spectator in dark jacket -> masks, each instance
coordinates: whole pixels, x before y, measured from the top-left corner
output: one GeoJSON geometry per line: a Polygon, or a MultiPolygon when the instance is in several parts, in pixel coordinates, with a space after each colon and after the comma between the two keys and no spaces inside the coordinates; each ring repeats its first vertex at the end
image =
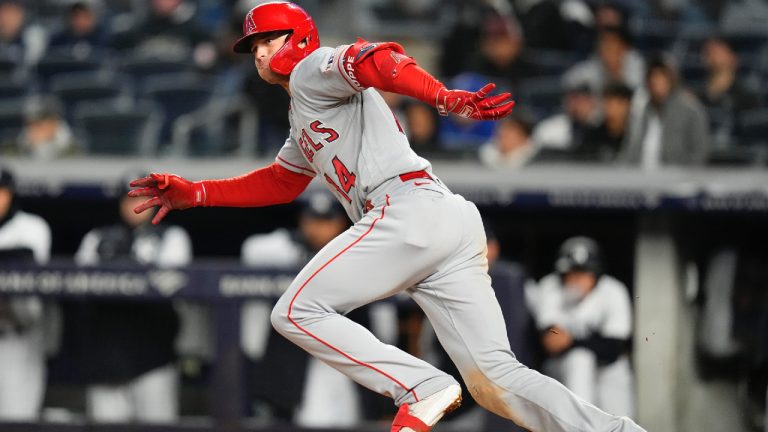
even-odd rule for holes
{"type": "Polygon", "coordinates": [[[703,87],[698,90],[698,96],[706,108],[710,119],[711,131],[718,144],[727,145],[730,139],[730,135],[734,133],[735,117],[741,111],[757,108],[761,105],[760,99],[754,90],[745,85],[744,80],[737,79],[739,60],[738,56],[726,39],[719,37],[712,37],[705,42],[702,48],[702,60],[707,70],[707,76],[703,87]]]}
{"type": "Polygon", "coordinates": [[[588,130],[582,143],[573,149],[574,159],[592,161],[614,161],[621,149],[628,134],[628,130],[630,119],[631,102],[633,93],[629,87],[620,83],[614,83],[608,85],[603,92],[602,101],[603,121],[598,125],[588,130]]]}
{"type": "Polygon", "coordinates": [[[95,54],[103,54],[107,40],[107,32],[101,22],[103,14],[103,5],[97,0],[78,0],[71,4],[68,12],[66,28],[51,37],[49,44],[49,52],[70,55],[77,58],[85,58],[95,54]]]}
{"type": "Polygon", "coordinates": [[[482,74],[495,81],[497,85],[509,88],[514,91],[518,90],[521,80],[535,76],[535,67],[524,57],[524,42],[522,31],[516,22],[499,16],[492,16],[485,21],[481,30],[480,48],[476,56],[471,62],[470,70],[482,74]]]}

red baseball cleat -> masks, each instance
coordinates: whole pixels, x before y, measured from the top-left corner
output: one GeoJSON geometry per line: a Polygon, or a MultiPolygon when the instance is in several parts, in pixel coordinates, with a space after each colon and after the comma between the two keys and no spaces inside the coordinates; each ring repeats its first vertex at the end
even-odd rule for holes
{"type": "Polygon", "coordinates": [[[429,432],[434,425],[446,414],[451,412],[460,406],[462,398],[461,393],[461,386],[454,384],[425,399],[418,402],[412,405],[407,404],[403,404],[400,408],[394,420],[391,428],[391,432],[429,432]]]}

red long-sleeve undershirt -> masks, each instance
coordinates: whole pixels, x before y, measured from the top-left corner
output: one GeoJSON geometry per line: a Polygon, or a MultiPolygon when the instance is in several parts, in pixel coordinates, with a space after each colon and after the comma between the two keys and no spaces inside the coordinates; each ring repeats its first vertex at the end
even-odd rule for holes
{"type": "MultiPolygon", "coordinates": [[[[306,175],[293,172],[276,163],[238,177],[219,180],[206,180],[201,182],[205,198],[202,205],[207,206],[242,207],[256,207],[287,203],[292,201],[304,191],[312,178],[306,175]]],[[[391,49],[382,49],[371,54],[355,65],[355,71],[360,83],[365,87],[372,87],[413,97],[435,107],[438,92],[445,86],[411,60],[402,56],[399,61],[406,61],[405,66],[401,65],[391,49]]]]}
{"type": "Polygon", "coordinates": [[[208,206],[239,207],[257,207],[288,203],[292,201],[304,191],[312,179],[310,176],[293,172],[276,163],[237,177],[226,179],[201,181],[205,197],[203,205],[208,206]]]}

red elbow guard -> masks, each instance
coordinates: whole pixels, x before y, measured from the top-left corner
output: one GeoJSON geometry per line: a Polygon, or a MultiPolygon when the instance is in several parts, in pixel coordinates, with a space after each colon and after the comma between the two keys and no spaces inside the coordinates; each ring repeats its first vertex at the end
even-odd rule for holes
{"type": "Polygon", "coordinates": [[[358,81],[365,87],[373,87],[384,91],[393,92],[416,98],[434,107],[437,94],[445,86],[419,66],[411,57],[406,56],[403,47],[395,43],[371,43],[359,40],[347,50],[346,61],[352,61],[358,81]]]}

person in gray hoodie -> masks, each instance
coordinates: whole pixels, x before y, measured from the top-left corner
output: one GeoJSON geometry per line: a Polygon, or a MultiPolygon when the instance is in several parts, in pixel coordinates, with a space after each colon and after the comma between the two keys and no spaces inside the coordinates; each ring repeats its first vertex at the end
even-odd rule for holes
{"type": "Polygon", "coordinates": [[[707,115],[702,105],[693,94],[686,91],[680,85],[676,68],[671,61],[663,57],[657,57],[649,60],[646,75],[646,87],[648,99],[631,127],[630,137],[622,152],[622,159],[627,163],[651,170],[664,166],[690,166],[701,165],[706,161],[710,140],[707,115]]]}

